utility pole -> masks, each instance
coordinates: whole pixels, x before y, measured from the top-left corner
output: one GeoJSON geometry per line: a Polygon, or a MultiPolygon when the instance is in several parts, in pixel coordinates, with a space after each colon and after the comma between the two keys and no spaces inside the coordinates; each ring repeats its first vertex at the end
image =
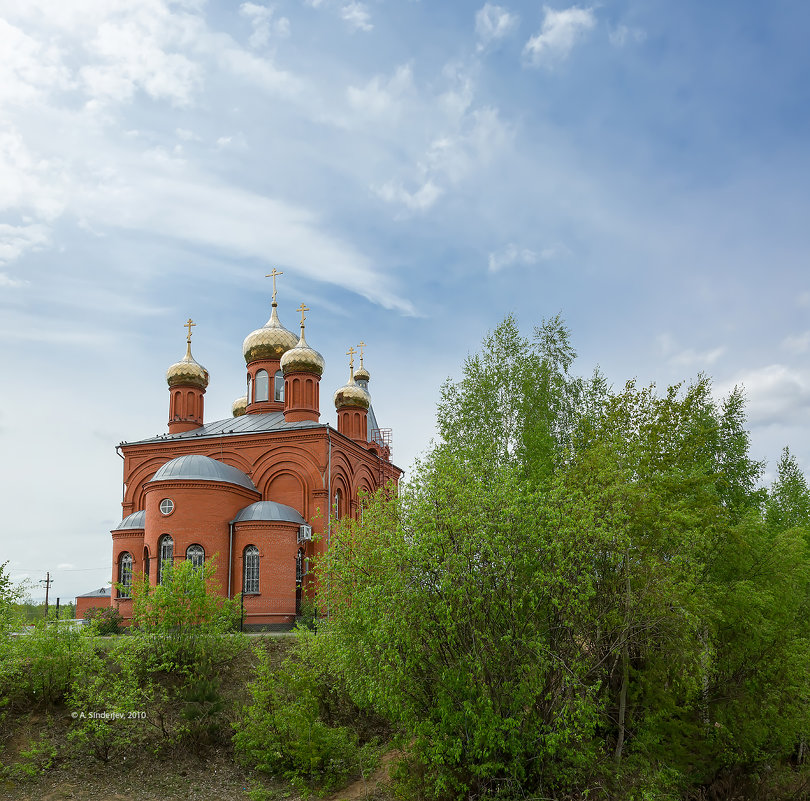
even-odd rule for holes
{"type": "Polygon", "coordinates": [[[49,587],[52,582],[49,571],[46,574],[46,579],[39,582],[44,583],[46,588],[45,609],[45,620],[47,621],[49,602],[49,587]]]}

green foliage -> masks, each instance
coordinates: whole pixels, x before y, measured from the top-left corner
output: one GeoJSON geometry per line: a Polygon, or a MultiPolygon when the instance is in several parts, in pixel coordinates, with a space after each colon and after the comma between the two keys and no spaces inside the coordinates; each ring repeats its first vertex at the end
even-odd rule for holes
{"type": "Polygon", "coordinates": [[[57,625],[40,622],[29,634],[5,639],[0,670],[0,696],[17,709],[25,709],[30,707],[51,708],[63,702],[77,676],[83,671],[85,663],[92,658],[94,633],[88,629],[65,628],[57,625]]]}
{"type": "Polygon", "coordinates": [[[202,569],[185,560],[176,565],[164,565],[162,584],[151,588],[143,578],[133,582],[133,630],[142,640],[143,656],[152,667],[167,671],[190,668],[208,662],[215,667],[227,661],[231,653],[241,648],[241,642],[234,632],[238,626],[239,614],[238,600],[228,600],[216,592],[216,562],[212,559],[206,561],[202,569]]]}
{"type": "Polygon", "coordinates": [[[340,711],[341,700],[336,688],[339,683],[316,656],[316,643],[300,630],[301,641],[294,655],[275,668],[266,651],[259,651],[259,663],[254,681],[250,685],[252,703],[244,709],[242,725],[233,738],[237,757],[245,765],[271,775],[287,779],[300,788],[317,788],[324,792],[344,784],[349,778],[376,765],[377,749],[373,744],[360,745],[357,732],[345,723],[356,716],[356,709],[340,711]]]}
{"type": "Polygon", "coordinates": [[[810,595],[810,495],[798,467],[786,452],[770,494],[758,487],[764,465],[750,458],[742,392],[715,403],[707,377],[659,392],[630,383],[615,393],[597,373],[588,381],[569,376],[574,353],[565,327],[557,317],[537,328],[532,342],[522,338],[512,317],[486,338],[482,354],[468,358],[461,382],[444,386],[437,424],[442,438],[398,496],[382,493],[370,500],[361,521],[342,521],[320,566],[321,613],[318,631],[321,658],[341,676],[357,706],[378,711],[401,732],[417,764],[423,792],[438,798],[538,793],[552,795],[608,782],[638,798],[670,798],[731,772],[786,762],[807,733],[810,685],[808,610],[810,595]]]}
{"type": "Polygon", "coordinates": [[[92,607],[87,610],[84,615],[84,620],[94,624],[99,635],[103,636],[120,634],[122,629],[123,618],[117,608],[113,607],[92,607]]]}

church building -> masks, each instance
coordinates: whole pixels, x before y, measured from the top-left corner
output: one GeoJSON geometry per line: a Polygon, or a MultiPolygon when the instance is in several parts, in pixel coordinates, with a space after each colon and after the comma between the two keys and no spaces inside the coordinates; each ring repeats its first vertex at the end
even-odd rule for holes
{"type": "Polygon", "coordinates": [[[360,513],[360,497],[400,478],[401,470],[391,462],[390,431],[379,428],[368,392],[370,376],[363,363],[364,343],[360,343],[360,368],[354,371],[354,347],[350,348],[349,381],[333,393],[338,425],[320,421],[320,383],[325,360],[305,339],[305,304],[300,304],[300,337],[283,327],[278,317],[274,268],[271,317],[265,325],[246,336],[243,345],[248,392],[233,404],[233,417],[206,423],[203,402],[210,374],[191,354],[191,329],[194,324],[189,319],[186,355],[166,371],[169,396],[168,432],[152,438],[120,444],[116,449],[123,460],[123,519],[113,530],[112,592],[109,602],[127,619],[132,615],[131,585],[133,576],[144,574],[152,586],[161,582],[165,566],[186,559],[200,565],[216,555],[218,591],[230,598],[243,593],[245,627],[291,625],[311,587],[306,577],[311,559],[327,549],[334,519],[360,513]]]}

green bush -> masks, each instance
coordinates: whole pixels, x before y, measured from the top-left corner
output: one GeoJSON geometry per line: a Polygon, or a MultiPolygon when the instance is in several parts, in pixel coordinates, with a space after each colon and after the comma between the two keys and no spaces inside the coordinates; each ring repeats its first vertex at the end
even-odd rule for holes
{"type": "Polygon", "coordinates": [[[347,725],[340,725],[329,697],[334,687],[314,661],[308,658],[306,641],[296,648],[296,653],[274,669],[266,651],[260,651],[256,677],[249,687],[253,702],[244,709],[242,726],[233,738],[237,758],[246,766],[277,777],[285,778],[300,787],[319,788],[322,792],[334,789],[376,762],[377,750],[374,744],[360,745],[357,732],[347,725]]]}
{"type": "Polygon", "coordinates": [[[84,615],[84,620],[88,621],[96,625],[96,629],[99,635],[104,636],[121,634],[123,619],[117,608],[111,607],[92,607],[87,610],[84,615]]]}

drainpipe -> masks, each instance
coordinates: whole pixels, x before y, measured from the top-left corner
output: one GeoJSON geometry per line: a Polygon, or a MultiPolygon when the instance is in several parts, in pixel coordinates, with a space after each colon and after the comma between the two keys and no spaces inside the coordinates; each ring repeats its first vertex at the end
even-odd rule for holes
{"type": "MultiPolygon", "coordinates": [[[[331,465],[331,455],[332,451],[331,432],[329,425],[327,423],[328,453],[328,491],[329,495],[328,502],[327,533],[327,551],[331,546],[331,528],[332,506],[331,480],[332,476],[331,465]]],[[[330,616],[330,608],[327,604],[327,621],[330,616]]],[[[327,598],[330,598],[329,587],[327,584],[327,598]]]]}
{"type": "Polygon", "coordinates": [[[228,599],[232,598],[231,588],[232,566],[232,557],[233,535],[234,524],[232,520],[229,524],[229,543],[228,566],[229,571],[228,574],[228,599]]]}

